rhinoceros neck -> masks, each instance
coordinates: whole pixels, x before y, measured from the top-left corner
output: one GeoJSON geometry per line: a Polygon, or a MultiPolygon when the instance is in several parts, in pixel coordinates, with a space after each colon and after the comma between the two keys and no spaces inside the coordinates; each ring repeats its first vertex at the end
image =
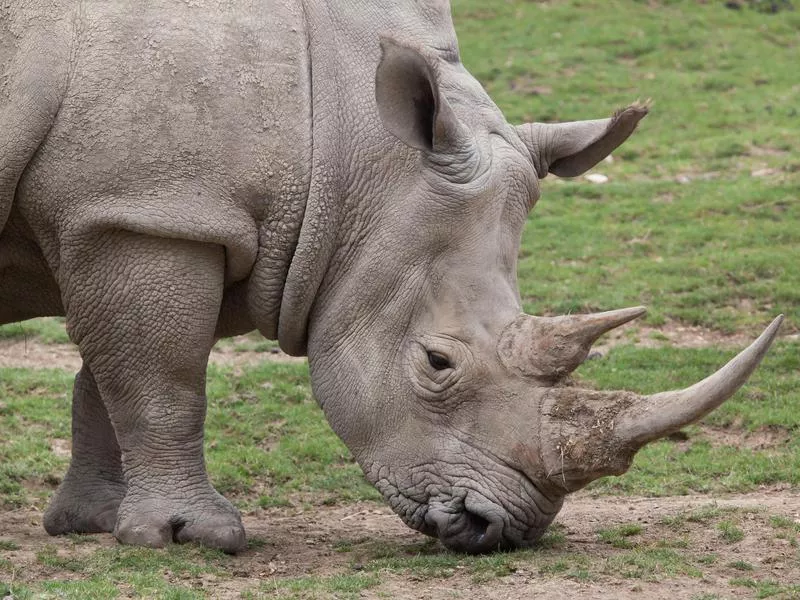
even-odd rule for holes
{"type": "Polygon", "coordinates": [[[391,35],[409,42],[440,48],[455,47],[455,37],[447,3],[439,0],[427,4],[411,1],[386,0],[371,2],[330,2],[323,0],[303,0],[309,40],[310,77],[312,93],[312,131],[313,145],[309,193],[301,231],[284,287],[277,336],[283,350],[299,356],[307,352],[309,328],[314,326],[313,315],[315,303],[325,303],[326,292],[341,283],[348,264],[336,257],[351,256],[352,249],[376,214],[387,207],[400,182],[384,176],[396,165],[409,160],[410,153],[389,134],[380,122],[374,98],[374,79],[380,56],[380,36],[391,35]]]}
{"type": "Polygon", "coordinates": [[[337,206],[342,196],[345,166],[340,151],[339,141],[342,131],[340,120],[340,92],[338,88],[340,67],[334,44],[325,42],[325,35],[335,35],[331,30],[331,20],[325,3],[303,0],[308,35],[309,71],[312,94],[312,141],[311,174],[308,197],[299,236],[289,269],[283,291],[278,326],[278,338],[283,351],[293,355],[306,355],[309,316],[335,247],[341,213],[337,206]]]}

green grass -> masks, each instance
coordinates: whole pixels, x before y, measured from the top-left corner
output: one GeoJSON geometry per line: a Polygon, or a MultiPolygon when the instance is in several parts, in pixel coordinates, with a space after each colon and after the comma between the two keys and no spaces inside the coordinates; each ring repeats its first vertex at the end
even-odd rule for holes
{"type": "Polygon", "coordinates": [[[635,545],[628,538],[642,533],[643,529],[641,525],[635,523],[631,523],[611,528],[605,528],[597,531],[597,535],[599,540],[616,548],[631,548],[635,545]]]}
{"type": "Polygon", "coordinates": [[[745,537],[743,530],[730,521],[723,521],[717,525],[717,528],[720,533],[720,537],[724,542],[729,544],[736,543],[743,540],[745,537]]]}
{"type": "Polygon", "coordinates": [[[278,600],[295,600],[313,598],[339,600],[353,600],[363,597],[360,592],[380,584],[380,578],[374,574],[348,574],[344,575],[322,576],[310,576],[275,580],[263,583],[258,592],[246,592],[242,597],[246,599],[267,598],[278,600]]]}
{"type": "Polygon", "coordinates": [[[800,328],[800,266],[795,256],[800,239],[798,189],[800,185],[800,157],[794,152],[800,97],[795,72],[800,12],[781,12],[778,17],[749,10],[729,11],[716,2],[663,2],[655,9],[648,3],[625,0],[485,3],[479,0],[459,0],[454,5],[464,61],[512,122],[599,118],[637,98],[654,98],[654,108],[637,133],[615,153],[615,162],[596,167],[612,179],[602,187],[582,181],[545,180],[542,197],[524,234],[519,281],[526,309],[540,314],[649,304],[651,324],[671,318],[728,331],[765,324],[777,310],[788,314],[787,330],[800,328]],[[773,177],[753,177],[751,173],[767,168],[776,170],[773,177]],[[688,175],[690,184],[677,184],[676,175],[688,175]]]}
{"type": "Polygon", "coordinates": [[[51,450],[50,439],[68,439],[70,435],[70,392],[72,380],[71,374],[56,370],[0,369],[0,428],[3,432],[0,442],[0,505],[11,507],[20,507],[36,501],[41,502],[57,485],[67,466],[66,460],[55,455],[51,450]]]}
{"type": "Polygon", "coordinates": [[[644,304],[650,309],[645,322],[657,326],[669,319],[712,328],[728,333],[740,330],[755,332],[764,326],[779,312],[787,313],[786,331],[796,331],[800,322],[800,288],[797,284],[800,272],[795,249],[800,246],[800,203],[798,196],[800,177],[768,186],[746,175],[733,186],[714,181],[681,186],[672,182],[621,181],[598,186],[581,181],[546,186],[525,231],[519,270],[520,288],[526,310],[535,314],[581,312],[644,304]],[[671,202],[660,200],[669,194],[671,202]]]}
{"type": "Polygon", "coordinates": [[[39,319],[33,319],[19,323],[0,325],[0,340],[7,339],[35,339],[43,343],[69,343],[70,340],[65,331],[63,318],[43,318],[39,319]]]}
{"type": "Polygon", "coordinates": [[[217,348],[224,349],[229,349],[235,352],[253,352],[276,353],[280,351],[279,343],[275,340],[269,340],[265,338],[257,332],[251,332],[245,335],[234,338],[227,338],[218,341],[217,348]]]}
{"type": "Polygon", "coordinates": [[[210,473],[217,488],[244,508],[287,505],[293,498],[311,494],[316,503],[328,503],[379,498],[377,492],[365,482],[359,468],[355,465],[349,452],[330,429],[311,394],[307,368],[304,364],[269,364],[243,369],[242,375],[234,374],[231,369],[211,368],[209,380],[210,408],[207,429],[207,459],[210,473]]]}
{"type": "Polygon", "coordinates": [[[778,596],[782,598],[795,598],[800,597],[800,585],[792,584],[788,584],[772,580],[756,580],[749,578],[735,578],[729,581],[732,586],[736,586],[750,588],[755,591],[755,598],[768,598],[778,596]]]}
{"type": "Polygon", "coordinates": [[[631,579],[639,579],[651,581],[657,581],[674,576],[702,577],[702,570],[695,565],[696,561],[686,555],[684,551],[667,548],[655,547],[657,548],[637,548],[614,555],[608,560],[607,571],[631,579]]]}
{"type": "MultiPolygon", "coordinates": [[[[209,407],[206,429],[206,456],[210,475],[218,490],[245,510],[259,506],[285,506],[308,497],[313,503],[330,503],[379,498],[377,492],[367,484],[349,452],[331,430],[311,394],[306,365],[266,363],[236,373],[230,368],[210,367],[208,381],[209,407]]],[[[0,504],[13,507],[42,502],[57,485],[67,465],[67,460],[54,455],[50,447],[51,439],[69,439],[71,375],[53,370],[0,369],[0,428],[9,435],[0,438],[0,504]]]]}
{"type": "MultiPolygon", "coordinates": [[[[62,575],[65,571],[75,576],[74,580],[45,580],[37,585],[18,585],[2,584],[13,591],[14,598],[67,598],[75,600],[117,598],[123,590],[127,596],[147,598],[192,599],[206,597],[200,582],[202,578],[229,577],[228,571],[236,559],[218,551],[191,545],[180,546],[174,545],[162,550],[121,546],[106,548],[99,547],[90,553],[83,553],[77,557],[63,551],[74,549],[75,545],[59,541],[38,551],[36,557],[39,568],[62,575]]],[[[0,581],[5,574],[5,569],[0,568],[0,581]]]]}
{"type": "Polygon", "coordinates": [[[750,563],[742,560],[732,561],[732,562],[728,563],[728,566],[734,569],[741,571],[747,571],[747,572],[756,570],[756,567],[750,563]]]}

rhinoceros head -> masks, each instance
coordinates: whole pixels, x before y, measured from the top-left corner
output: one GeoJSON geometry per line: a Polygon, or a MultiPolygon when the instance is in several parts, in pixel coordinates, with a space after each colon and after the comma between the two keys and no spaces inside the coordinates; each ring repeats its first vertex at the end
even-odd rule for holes
{"type": "Polygon", "coordinates": [[[685,390],[645,396],[629,392],[592,391],[571,385],[569,377],[602,334],[646,312],[639,307],[588,315],[537,317],[522,314],[516,278],[517,253],[526,216],[539,197],[538,181],[548,173],[574,177],[598,163],[629,136],[648,109],[637,103],[602,121],[510,126],[476,81],[464,70],[453,51],[412,48],[385,39],[376,79],[377,112],[390,142],[364,150],[366,156],[384,166],[354,185],[378,207],[353,228],[349,245],[339,252],[335,277],[311,322],[309,355],[315,392],[332,426],[346,443],[370,479],[409,526],[440,539],[450,548],[471,553],[527,545],[538,539],[555,516],[567,494],[604,475],[624,473],[638,448],[702,417],[732,395],[754,369],[776,335],[779,319],[749,348],[710,378],[685,390]]]}

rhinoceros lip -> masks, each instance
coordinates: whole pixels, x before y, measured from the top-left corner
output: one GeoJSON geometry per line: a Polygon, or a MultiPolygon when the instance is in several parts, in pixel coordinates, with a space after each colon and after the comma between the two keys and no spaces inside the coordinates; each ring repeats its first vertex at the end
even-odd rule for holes
{"type": "MultiPolygon", "coordinates": [[[[437,485],[414,490],[400,486],[391,476],[376,477],[374,483],[384,496],[390,506],[409,527],[431,537],[439,538],[445,546],[453,550],[468,553],[478,553],[532,546],[540,538],[561,508],[564,497],[553,497],[522,470],[515,469],[503,463],[500,468],[512,472],[518,485],[526,491],[519,499],[531,509],[523,516],[511,507],[491,500],[470,485],[470,489],[440,481],[437,485]]],[[[374,472],[375,466],[370,466],[365,472],[374,472]]]]}

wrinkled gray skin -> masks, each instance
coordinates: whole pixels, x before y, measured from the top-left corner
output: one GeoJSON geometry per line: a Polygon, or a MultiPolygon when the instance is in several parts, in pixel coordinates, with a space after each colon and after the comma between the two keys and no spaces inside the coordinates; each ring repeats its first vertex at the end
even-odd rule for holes
{"type": "Polygon", "coordinates": [[[153,546],[193,540],[234,553],[246,545],[239,514],[208,482],[202,453],[206,362],[215,338],[257,329],[293,354],[308,354],[314,391],[331,424],[394,509],[410,526],[440,538],[453,549],[475,552],[530,544],[542,534],[569,492],[604,474],[624,472],[638,447],[708,413],[745,380],[777,333],[777,322],[732,365],[690,390],[643,398],[627,392],[590,392],[569,386],[566,379],[601,333],[643,313],[638,308],[591,316],[539,319],[521,314],[515,271],[521,230],[547,172],[573,177],[598,162],[630,134],[647,109],[635,104],[606,121],[512,127],[461,64],[447,2],[283,0],[174,2],[170,0],[17,0],[0,8],[0,324],[43,315],[66,315],[69,334],[85,360],[74,386],[72,463],[44,518],[49,533],[110,531],[123,543],[153,546]]]}

